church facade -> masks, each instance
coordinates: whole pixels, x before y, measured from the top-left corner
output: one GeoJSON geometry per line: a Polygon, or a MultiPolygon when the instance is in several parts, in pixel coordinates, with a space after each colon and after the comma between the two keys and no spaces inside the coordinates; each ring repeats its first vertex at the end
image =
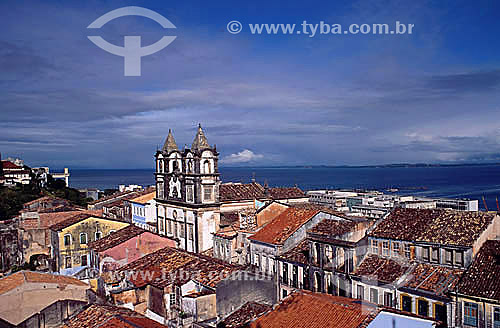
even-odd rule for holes
{"type": "Polygon", "coordinates": [[[200,124],[191,148],[178,149],[171,130],[161,150],[157,150],[155,156],[156,166],[155,181],[156,179],[157,229],[159,234],[176,239],[178,247],[193,252],[203,252],[213,247],[213,234],[218,230],[220,222],[220,205],[219,196],[220,176],[218,168],[218,154],[215,146],[210,146],[200,124]]]}

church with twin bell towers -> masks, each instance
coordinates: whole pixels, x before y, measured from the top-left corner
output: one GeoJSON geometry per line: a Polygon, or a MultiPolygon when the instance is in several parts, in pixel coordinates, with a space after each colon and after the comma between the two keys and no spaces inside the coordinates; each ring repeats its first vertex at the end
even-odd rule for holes
{"type": "Polygon", "coordinates": [[[202,252],[212,247],[212,234],[218,229],[220,221],[220,209],[219,196],[220,176],[218,168],[218,154],[215,146],[210,146],[200,124],[195,137],[190,148],[179,149],[170,129],[162,149],[156,151],[155,158],[155,164],[156,196],[158,224],[157,228],[160,235],[164,235],[176,239],[178,247],[193,252],[202,252]]]}

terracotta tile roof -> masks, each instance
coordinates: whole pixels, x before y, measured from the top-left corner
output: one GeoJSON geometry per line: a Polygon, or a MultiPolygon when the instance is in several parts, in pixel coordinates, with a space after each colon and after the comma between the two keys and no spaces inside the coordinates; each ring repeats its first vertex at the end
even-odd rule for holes
{"type": "Polygon", "coordinates": [[[297,187],[283,187],[279,188],[269,188],[269,194],[272,199],[277,200],[284,199],[301,198],[305,198],[307,197],[305,193],[300,189],[297,187]]]}
{"type": "Polygon", "coordinates": [[[294,293],[285,299],[273,310],[265,314],[250,324],[249,327],[283,328],[288,327],[327,328],[356,328],[361,326],[372,320],[378,312],[377,307],[366,303],[361,304],[360,301],[337,296],[333,296],[325,294],[317,294],[303,291],[305,292],[294,293]]]}
{"type": "Polygon", "coordinates": [[[81,281],[77,279],[70,277],[37,272],[27,271],[21,271],[0,279],[0,294],[3,294],[18,287],[19,287],[25,283],[52,283],[62,285],[68,285],[89,286],[81,281]]]}
{"type": "Polygon", "coordinates": [[[92,214],[86,213],[81,213],[83,214],[78,214],[68,218],[51,226],[50,227],[51,230],[55,231],[59,231],[70,226],[85,220],[89,218],[97,218],[105,220],[112,221],[124,222],[124,221],[108,218],[100,217],[92,214]]]}
{"type": "Polygon", "coordinates": [[[376,255],[371,254],[366,256],[363,260],[358,266],[353,273],[354,277],[355,276],[361,277],[365,279],[371,279],[380,281],[386,283],[393,283],[399,278],[407,271],[409,267],[409,263],[399,263],[394,260],[380,257],[376,255]]]}
{"type": "Polygon", "coordinates": [[[307,240],[302,240],[297,246],[286,252],[281,255],[280,258],[290,262],[292,262],[304,264],[308,265],[309,253],[309,244],[307,240]]]}
{"type": "Polygon", "coordinates": [[[298,229],[320,211],[317,210],[292,207],[288,208],[280,214],[269,223],[248,239],[259,241],[270,244],[281,245],[298,229]]]}
{"type": "Polygon", "coordinates": [[[38,218],[24,218],[20,220],[20,228],[27,229],[45,229],[50,227],[55,224],[63,221],[76,215],[83,214],[99,215],[102,212],[98,211],[89,211],[73,210],[71,211],[56,212],[46,213],[40,213],[38,218]]]}
{"type": "Polygon", "coordinates": [[[311,229],[308,232],[329,237],[339,236],[347,233],[355,231],[357,225],[354,221],[344,220],[324,219],[317,224],[311,229]]]}
{"type": "Polygon", "coordinates": [[[226,213],[221,213],[220,224],[220,226],[228,226],[233,224],[234,223],[239,222],[239,216],[238,212],[224,212],[226,213]]]}
{"type": "Polygon", "coordinates": [[[154,199],[156,195],[156,192],[154,191],[138,197],[130,199],[131,203],[132,202],[143,204],[147,204],[150,201],[154,199]]]}
{"type": "Polygon", "coordinates": [[[251,200],[256,199],[260,199],[265,198],[264,191],[264,187],[257,183],[244,184],[238,183],[225,183],[220,185],[219,190],[220,200],[221,202],[228,201],[251,200]]]}
{"type": "Polygon", "coordinates": [[[258,183],[254,182],[249,184],[237,183],[227,183],[221,184],[219,188],[220,200],[221,202],[236,201],[260,199],[272,199],[277,200],[299,198],[305,198],[307,197],[303,191],[296,187],[276,187],[267,189],[258,183]]]}
{"type": "Polygon", "coordinates": [[[147,231],[134,225],[130,225],[125,227],[107,236],[95,241],[89,243],[89,248],[93,249],[97,252],[101,252],[118,245],[147,231]]]}
{"type": "Polygon", "coordinates": [[[9,161],[5,160],[6,161],[1,161],[3,168],[4,169],[22,169],[22,167],[15,164],[9,161]]]}
{"type": "Polygon", "coordinates": [[[446,297],[449,291],[453,291],[464,271],[462,270],[448,268],[441,266],[420,263],[409,273],[407,279],[402,282],[402,286],[406,287],[406,288],[422,290],[442,297],[446,297]]]}
{"type": "Polygon", "coordinates": [[[75,316],[69,319],[62,327],[69,328],[117,328],[121,327],[132,328],[164,328],[167,327],[154,321],[134,311],[122,307],[94,304],[89,307],[75,316]]]}
{"type": "Polygon", "coordinates": [[[89,203],[89,205],[93,205],[108,201],[113,199],[121,197],[130,193],[132,193],[132,191],[126,191],[122,192],[117,192],[110,195],[105,196],[98,199],[89,203]]]}
{"type": "Polygon", "coordinates": [[[397,208],[370,233],[370,236],[381,238],[402,240],[427,242],[448,245],[472,246],[474,242],[478,239],[480,235],[490,224],[496,215],[494,212],[475,212],[459,211],[439,209],[409,209],[397,208]]]}
{"type": "Polygon", "coordinates": [[[288,204],[290,206],[297,208],[309,209],[313,209],[327,213],[338,217],[350,219],[348,218],[351,218],[344,213],[335,210],[330,207],[317,204],[308,202],[302,202],[298,203],[288,204]]]}
{"type": "Polygon", "coordinates": [[[460,294],[478,297],[500,301],[500,240],[489,240],[484,243],[474,260],[462,277],[462,278],[458,284],[458,291],[460,294]]]}
{"type": "Polygon", "coordinates": [[[119,269],[120,273],[128,273],[128,280],[137,288],[143,287],[149,284],[161,288],[173,283],[182,284],[193,279],[208,287],[215,287],[218,282],[241,268],[240,266],[232,265],[217,259],[207,256],[199,254],[187,252],[183,250],[167,247],[145,256],[119,269]]]}
{"type": "Polygon", "coordinates": [[[223,320],[221,323],[223,327],[228,328],[241,328],[245,327],[247,323],[256,318],[260,316],[264,313],[272,309],[272,306],[264,304],[253,302],[248,302],[241,307],[223,320]]]}

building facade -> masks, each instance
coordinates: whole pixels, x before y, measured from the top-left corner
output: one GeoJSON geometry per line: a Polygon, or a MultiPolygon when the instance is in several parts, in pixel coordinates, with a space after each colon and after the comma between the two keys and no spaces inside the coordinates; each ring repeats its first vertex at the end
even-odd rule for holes
{"type": "Polygon", "coordinates": [[[210,146],[200,125],[191,147],[179,150],[170,130],[162,150],[157,151],[155,155],[156,163],[156,197],[158,225],[158,234],[178,239],[179,248],[194,252],[202,252],[212,248],[213,243],[212,236],[219,228],[220,216],[219,188],[220,182],[220,176],[218,168],[218,153],[215,146],[210,146]]]}

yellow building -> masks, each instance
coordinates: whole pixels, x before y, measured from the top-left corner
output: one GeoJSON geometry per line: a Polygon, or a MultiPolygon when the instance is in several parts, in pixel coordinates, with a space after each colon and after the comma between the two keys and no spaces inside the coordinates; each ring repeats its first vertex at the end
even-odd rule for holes
{"type": "Polygon", "coordinates": [[[53,262],[53,270],[57,271],[64,269],[82,266],[90,266],[90,259],[88,246],[90,242],[97,240],[129,225],[129,223],[108,218],[105,218],[89,214],[79,214],[69,218],[50,227],[52,237],[51,250],[53,262]]]}

